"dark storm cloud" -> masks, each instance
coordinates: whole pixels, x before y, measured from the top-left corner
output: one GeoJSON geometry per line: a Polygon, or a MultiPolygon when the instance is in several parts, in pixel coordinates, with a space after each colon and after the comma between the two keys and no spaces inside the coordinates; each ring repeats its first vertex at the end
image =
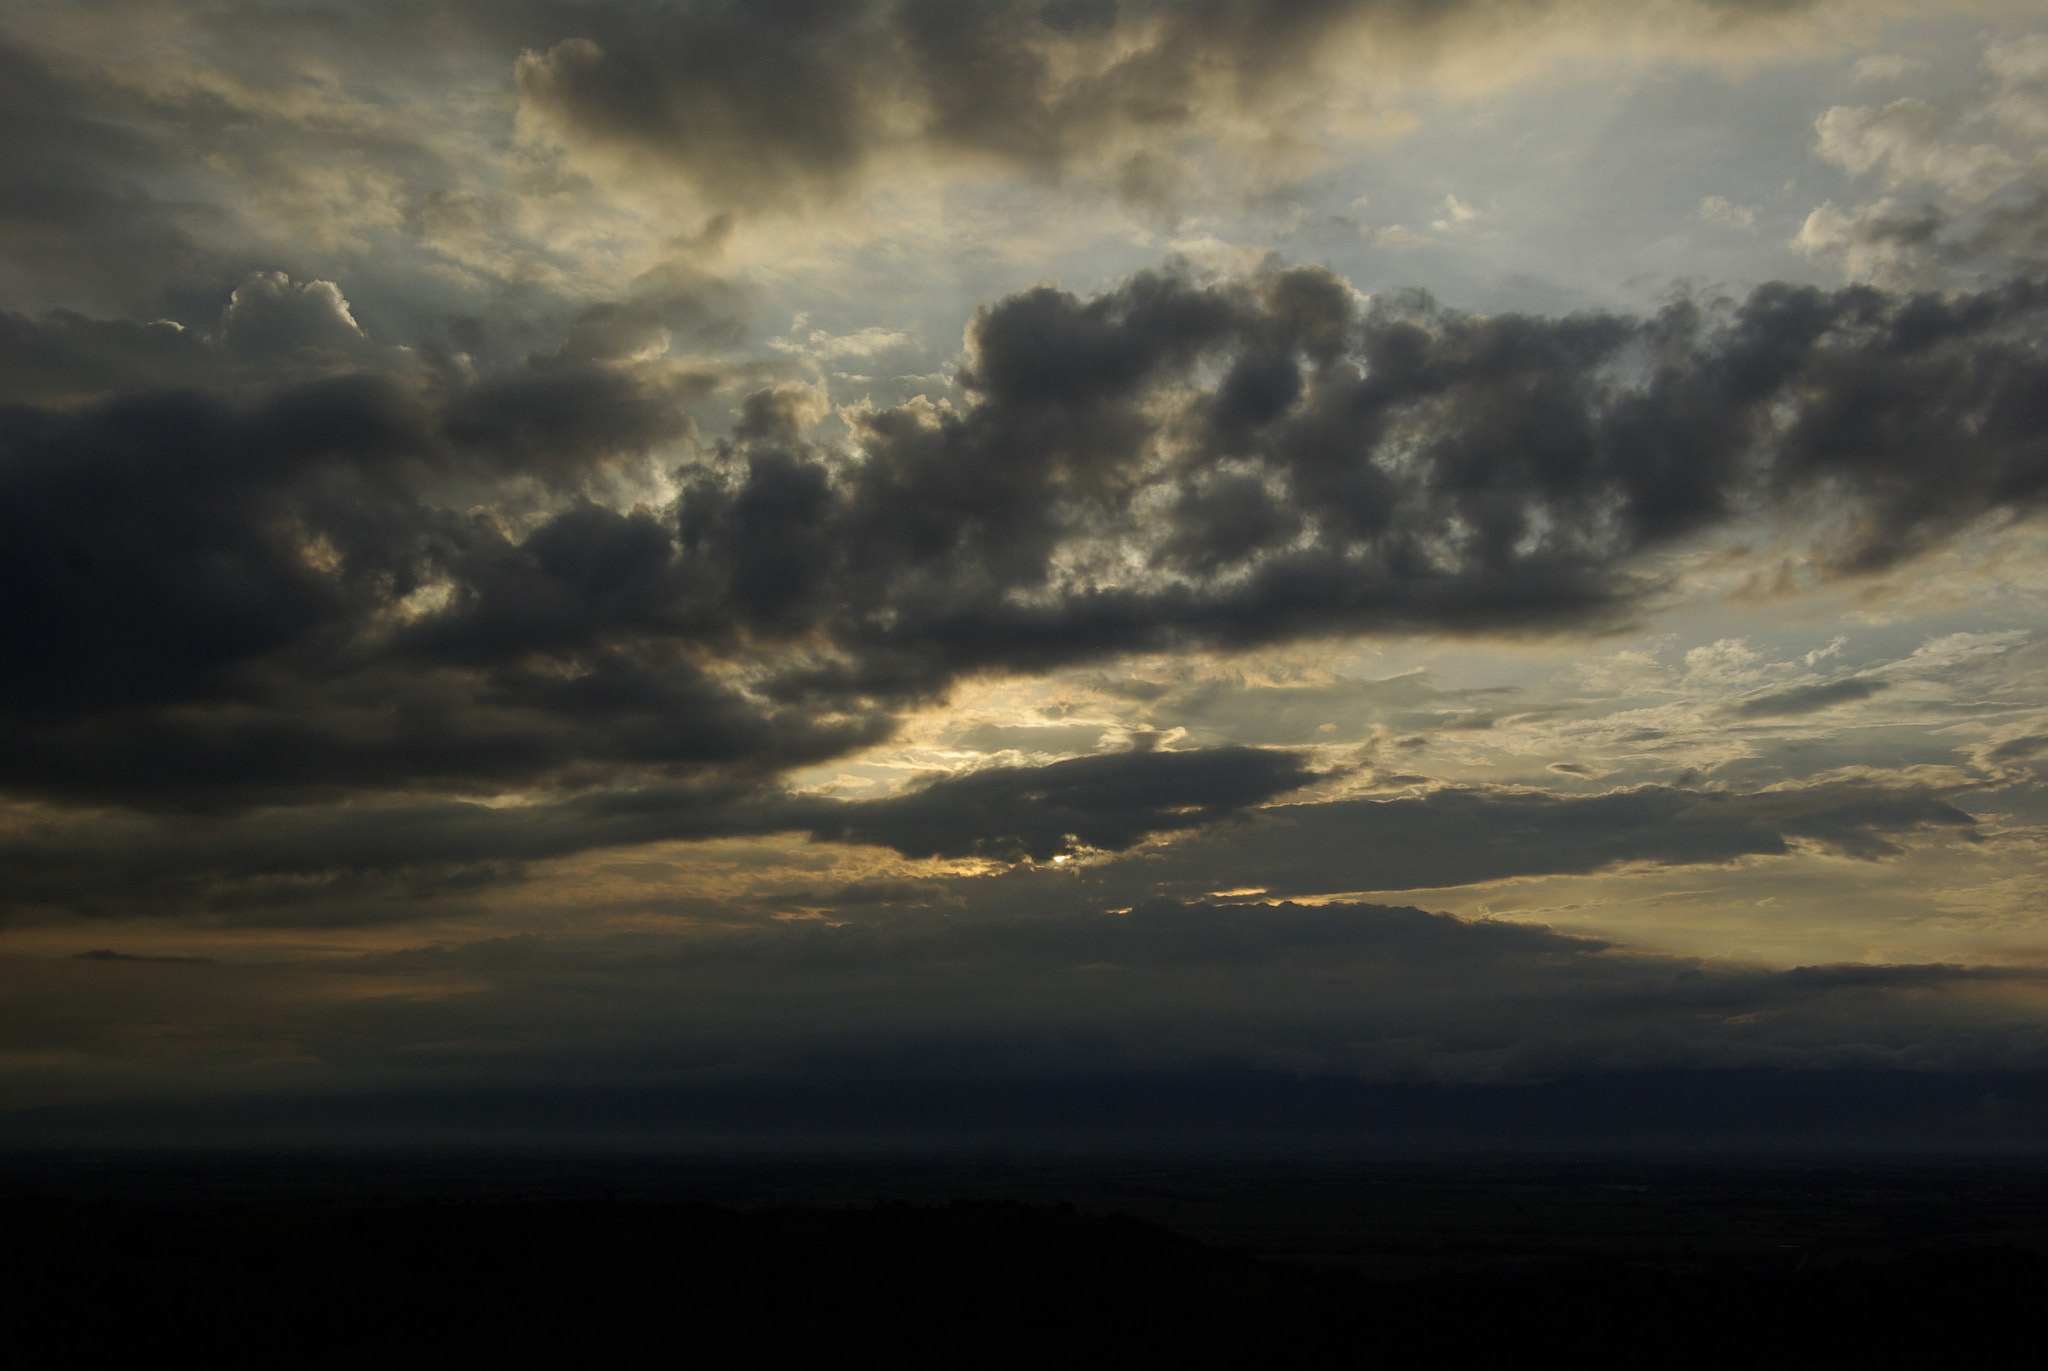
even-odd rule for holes
{"type": "Polygon", "coordinates": [[[653,529],[655,572],[645,556],[651,519],[571,501],[521,538],[462,508],[530,477],[573,491],[583,476],[686,438],[691,426],[659,380],[590,362],[452,379],[420,371],[399,354],[358,351],[336,369],[333,347],[366,345],[336,295],[292,287],[278,279],[252,321],[239,289],[216,338],[194,340],[174,328],[97,326],[70,316],[6,320],[7,339],[44,371],[65,404],[14,404],[0,415],[0,615],[11,653],[0,679],[0,771],[16,789],[147,803],[240,800],[441,780],[530,777],[568,766],[818,758],[876,735],[871,724],[807,720],[746,702],[687,648],[687,596],[676,591],[671,534],[653,529]],[[405,600],[428,585],[457,598],[463,612],[421,625],[405,600]],[[213,385],[106,395],[124,369],[131,387],[167,375],[213,385]],[[233,344],[245,324],[268,349],[246,362],[233,344]]]}
{"type": "Polygon", "coordinates": [[[794,183],[837,180],[851,170],[879,132],[871,105],[884,92],[876,88],[891,41],[874,7],[779,0],[768,4],[671,6],[638,12],[594,11],[571,20],[603,35],[570,37],[518,59],[518,86],[523,99],[568,125],[585,139],[686,168],[722,199],[748,202],[794,183]]]}
{"type": "MultiPolygon", "coordinates": [[[[1116,186],[1132,203],[1167,210],[1179,189],[1165,145],[1223,111],[1263,111],[1299,94],[1335,43],[1362,36],[1384,55],[1422,63],[1463,32],[1541,20],[1554,6],[1543,1],[1502,9],[1471,0],[1419,5],[1400,0],[1208,0],[1183,5],[1136,0],[1046,4],[1045,0],[870,0],[849,5],[790,0],[745,4],[708,0],[641,7],[522,7],[518,89],[527,106],[552,120],[569,142],[682,174],[725,203],[748,207],[787,202],[844,185],[871,160],[910,142],[1050,177],[1112,161],[1116,186]]],[[[1706,3],[1729,23],[1805,8],[1801,3],[1706,3]]]]}
{"type": "Polygon", "coordinates": [[[2048,367],[2039,329],[2048,291],[2040,282],[2022,280],[1972,295],[1894,297],[1856,288],[1833,296],[1768,286],[1752,297],[1751,309],[1764,302],[1780,346],[1805,340],[1809,358],[1801,369],[1805,404],[1783,434],[1773,475],[1778,489],[1842,490],[1861,523],[1832,553],[1832,563],[1844,570],[1881,569],[1917,554],[1983,514],[2002,509],[2033,511],[2048,485],[2048,367]]]}
{"type": "Polygon", "coordinates": [[[1597,474],[1557,482],[1560,508],[1535,539],[1520,536],[1552,493],[1528,478],[1516,433],[1489,434],[1484,409],[1552,379],[1563,416],[1596,404],[1584,373],[1611,359],[1632,335],[1624,320],[1456,322],[1450,339],[1399,312],[1358,317],[1347,289],[1325,273],[1305,268],[1238,284],[1206,286],[1174,273],[1150,273],[1089,302],[1045,287],[1003,301],[977,318],[961,379],[975,401],[963,414],[886,410],[865,420],[860,465],[828,485],[823,463],[779,440],[729,493],[694,491],[684,502],[685,550],[714,578],[743,581],[736,565],[754,539],[722,514],[721,498],[788,511],[773,540],[824,549],[805,577],[787,581],[774,613],[833,625],[842,661],[785,675],[782,692],[931,691],[965,669],[1036,669],[1118,652],[1214,643],[1236,646],[1372,628],[1528,629],[1595,622],[1623,612],[1632,590],[1619,559],[1643,539],[1600,507],[1619,494],[1597,474]],[[1135,547],[1152,565],[1139,577],[1056,576],[1060,560],[1107,560],[1116,547],[1135,547]],[[1438,443],[1463,449],[1440,466],[1394,453],[1441,426],[1438,443]],[[1248,370],[1291,370],[1294,389],[1278,396],[1242,379],[1248,370]],[[1165,517],[1136,511],[1158,493],[1174,496],[1165,517]],[[1200,367],[1223,371],[1214,392],[1194,385],[1200,367]],[[784,494],[808,482],[812,496],[795,504],[784,494]]]}
{"type": "Polygon", "coordinates": [[[0,617],[14,649],[0,679],[0,780],[23,792],[134,802],[263,802],[376,787],[630,784],[647,772],[768,771],[880,739],[905,703],[938,697],[966,672],[1029,672],[1127,653],[1377,631],[1531,632],[1606,627],[1642,605],[1641,557],[1742,514],[1828,497],[1851,516],[1817,553],[1844,570],[1887,566],[1993,510],[2032,511],[2048,486],[2048,372],[2038,340],[2046,294],[2030,282],[1946,300],[1770,286],[1721,311],[1679,303],[1652,319],[1462,315],[1418,297],[1363,306],[1328,272],[1298,267],[1220,283],[1153,271],[1088,300],[1044,286],[997,302],[973,322],[958,412],[911,406],[866,415],[850,451],[816,446],[796,391],[760,391],[716,450],[679,468],[676,504],[620,511],[587,495],[588,482],[688,449],[694,431],[679,402],[699,380],[563,347],[470,377],[368,342],[331,286],[254,276],[236,290],[211,338],[64,317],[7,320],[4,341],[55,394],[0,411],[0,617]],[[535,479],[550,496],[517,526],[488,511],[494,496],[530,510],[535,479]]]}
{"type": "Polygon", "coordinates": [[[1952,300],[1770,285],[1721,310],[1677,303],[1654,318],[1467,316],[1418,297],[1360,307],[1340,281],[1309,267],[1216,285],[1155,271],[1087,301],[1045,286],[1001,301],[976,318],[960,380],[973,402],[963,413],[886,409],[865,419],[858,465],[835,472],[788,434],[741,442],[747,463],[723,484],[702,482],[683,501],[684,554],[712,584],[772,586],[754,617],[763,627],[828,626],[841,660],[789,671],[777,687],[789,696],[934,691],[962,670],[1031,670],[1109,653],[1208,644],[1243,647],[1320,634],[1417,629],[1507,632],[1607,625],[1637,610],[1639,557],[1739,516],[1828,499],[1847,517],[1811,551],[1838,573],[1878,570],[1923,550],[1991,510],[2034,510],[2048,486],[2048,370],[2039,345],[2045,293],[2028,281],[1952,300]],[[763,579],[749,560],[800,544],[820,553],[763,579]],[[1120,548],[1143,555],[1148,574],[1088,575],[1120,548]]]}
{"type": "Polygon", "coordinates": [[[677,403],[680,396],[613,367],[592,363],[568,363],[504,371],[466,388],[443,415],[443,432],[458,444],[485,455],[492,464],[531,471],[572,490],[595,467],[681,440],[693,430],[677,403]]]}
{"type": "Polygon", "coordinates": [[[11,706],[76,717],[103,705],[174,700],[208,692],[234,664],[321,634],[345,619],[367,590],[346,574],[351,550],[363,572],[389,571],[389,554],[372,521],[394,518],[405,528],[428,517],[393,478],[408,454],[422,446],[416,414],[404,394],[379,375],[351,375],[289,389],[246,411],[193,391],[127,396],[79,411],[16,406],[0,415],[1,612],[15,664],[0,680],[0,696],[11,706]],[[321,577],[293,544],[293,491],[323,477],[341,488],[333,531],[346,538],[342,577],[321,577]],[[351,533],[376,541],[355,550],[351,533]]]}

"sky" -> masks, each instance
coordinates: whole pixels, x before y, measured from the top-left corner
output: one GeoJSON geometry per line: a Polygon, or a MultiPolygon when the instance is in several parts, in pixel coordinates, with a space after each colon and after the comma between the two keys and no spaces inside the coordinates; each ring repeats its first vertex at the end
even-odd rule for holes
{"type": "Polygon", "coordinates": [[[1080,1081],[1234,1079],[1472,1088],[1742,1071],[1968,1076],[2048,1072],[2048,524],[2048,15],[2038,4],[1835,0],[683,0],[13,1],[0,14],[0,1133],[66,1110],[433,1098],[453,1093],[933,1097],[1080,1081]]]}

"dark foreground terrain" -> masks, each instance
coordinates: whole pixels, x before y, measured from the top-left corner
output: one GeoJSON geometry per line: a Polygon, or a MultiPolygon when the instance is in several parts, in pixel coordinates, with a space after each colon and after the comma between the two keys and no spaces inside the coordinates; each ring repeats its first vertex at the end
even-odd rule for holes
{"type": "Polygon", "coordinates": [[[2040,1365],[2037,1312],[2048,1291],[2048,1172],[2011,1166],[1549,1163],[1136,1162],[443,1160],[436,1159],[10,1157],[0,1187],[8,1345],[33,1365],[87,1365],[113,1355],[288,1366],[760,1360],[794,1352],[967,1365],[1162,1359],[1258,1365],[1334,1359],[1462,1365],[1533,1359],[1599,1366],[2040,1365]]]}

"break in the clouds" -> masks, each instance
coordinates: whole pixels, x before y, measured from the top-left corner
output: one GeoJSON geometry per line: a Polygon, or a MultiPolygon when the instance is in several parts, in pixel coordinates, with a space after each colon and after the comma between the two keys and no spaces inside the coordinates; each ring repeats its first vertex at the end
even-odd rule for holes
{"type": "Polygon", "coordinates": [[[40,984],[0,1043],[20,1103],[117,1097],[154,1071],[181,1090],[334,1090],[708,1069],[794,1082],[830,1057],[864,1080],[911,1079],[935,1051],[963,1071],[1248,1070],[1453,1081],[1705,1066],[2037,1069],[2043,595],[2048,595],[2048,278],[2042,277],[2048,41],[2024,11],[1691,2],[1656,5],[1104,4],[17,5],[0,28],[0,953],[11,985],[40,984]]]}

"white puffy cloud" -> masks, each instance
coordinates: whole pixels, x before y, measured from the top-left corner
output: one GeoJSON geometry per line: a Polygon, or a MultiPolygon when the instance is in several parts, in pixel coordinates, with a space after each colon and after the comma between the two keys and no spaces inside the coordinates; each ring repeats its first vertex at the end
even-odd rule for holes
{"type": "Polygon", "coordinates": [[[1993,143],[1960,143],[1949,138],[1955,117],[1924,101],[1907,96],[1881,107],[1838,106],[1828,109],[1816,122],[1818,156],[1856,175],[1873,174],[1883,184],[1894,187],[1927,184],[1966,200],[1982,200],[2008,184],[2021,169],[2017,159],[1993,143]]]}

